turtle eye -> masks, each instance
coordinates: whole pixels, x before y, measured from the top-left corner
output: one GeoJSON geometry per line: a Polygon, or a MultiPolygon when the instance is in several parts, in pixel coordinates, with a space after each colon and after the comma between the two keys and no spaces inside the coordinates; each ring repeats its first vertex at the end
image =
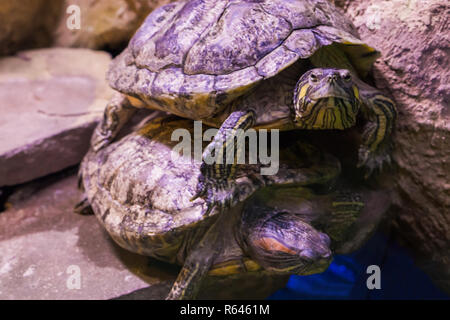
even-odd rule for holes
{"type": "Polygon", "coordinates": [[[346,73],[343,77],[343,79],[347,82],[351,81],[352,78],[350,74],[348,73],[346,73]]]}
{"type": "Polygon", "coordinates": [[[310,80],[315,83],[319,81],[318,80],[317,74],[316,76],[313,72],[310,76],[310,80]]]}

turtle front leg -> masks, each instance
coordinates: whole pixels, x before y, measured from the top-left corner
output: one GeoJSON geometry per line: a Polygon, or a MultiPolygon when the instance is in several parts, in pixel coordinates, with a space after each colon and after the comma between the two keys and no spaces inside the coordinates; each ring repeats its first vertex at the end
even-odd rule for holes
{"type": "Polygon", "coordinates": [[[116,92],[112,99],[108,103],[105,109],[102,121],[97,126],[91,139],[91,148],[96,152],[108,145],[113,140],[124,125],[126,123],[130,120],[132,116],[136,113],[137,109],[133,107],[128,99],[125,95],[116,92]]]}
{"type": "Polygon", "coordinates": [[[223,241],[227,223],[225,215],[219,215],[211,226],[205,231],[201,228],[197,231],[205,233],[197,245],[188,253],[183,266],[166,299],[167,300],[188,300],[195,299],[201,286],[203,280],[212,266],[214,261],[223,249],[224,243],[223,241]]]}
{"type": "Polygon", "coordinates": [[[208,272],[211,266],[211,262],[203,261],[204,259],[199,258],[198,260],[195,255],[188,258],[180,272],[167,297],[166,296],[166,300],[190,300],[195,299],[201,286],[202,281],[208,272]]]}
{"type": "Polygon", "coordinates": [[[363,141],[359,151],[358,167],[363,167],[365,170],[365,178],[369,177],[376,169],[381,170],[385,163],[390,164],[391,160],[390,156],[391,146],[391,141],[390,136],[394,128],[397,115],[395,104],[392,100],[374,88],[365,85],[365,88],[360,88],[360,98],[363,103],[362,110],[367,122],[363,129],[362,137],[363,141]]]}
{"type": "Polygon", "coordinates": [[[200,169],[201,173],[197,185],[197,193],[191,200],[201,197],[205,200],[207,207],[205,214],[208,215],[211,211],[216,206],[222,211],[232,206],[237,198],[237,189],[234,179],[234,175],[236,167],[236,160],[238,156],[238,152],[242,152],[237,142],[244,138],[245,131],[253,126],[255,122],[255,113],[252,111],[235,111],[226,119],[215,136],[212,142],[206,147],[202,157],[202,163],[200,169]]]}

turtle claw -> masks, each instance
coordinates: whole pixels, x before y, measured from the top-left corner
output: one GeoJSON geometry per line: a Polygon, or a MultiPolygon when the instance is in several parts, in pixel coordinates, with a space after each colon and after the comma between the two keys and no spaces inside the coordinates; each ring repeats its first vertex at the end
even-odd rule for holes
{"type": "Polygon", "coordinates": [[[203,212],[202,215],[208,216],[214,209],[216,209],[221,213],[225,211],[229,208],[233,206],[237,200],[237,190],[236,186],[234,182],[226,181],[219,182],[212,180],[206,180],[202,176],[197,185],[197,193],[189,200],[193,201],[199,198],[203,199],[206,205],[206,207],[203,212]]]}
{"type": "Polygon", "coordinates": [[[194,201],[199,198],[203,196],[205,192],[205,190],[202,190],[198,192],[191,198],[190,199],[191,202],[194,201]]]}
{"type": "Polygon", "coordinates": [[[374,174],[378,174],[382,172],[383,168],[387,166],[390,166],[391,162],[391,158],[388,153],[380,152],[371,152],[367,147],[363,146],[359,150],[359,160],[357,166],[358,168],[362,168],[364,171],[364,178],[367,179],[374,175],[374,174]]]}
{"type": "Polygon", "coordinates": [[[112,132],[105,133],[103,132],[101,133],[96,130],[93,135],[91,139],[91,146],[92,150],[96,153],[100,150],[109,145],[112,140],[112,132]]]}
{"type": "Polygon", "coordinates": [[[87,198],[83,198],[81,201],[76,204],[74,208],[74,212],[81,215],[93,215],[94,213],[87,198]]]}

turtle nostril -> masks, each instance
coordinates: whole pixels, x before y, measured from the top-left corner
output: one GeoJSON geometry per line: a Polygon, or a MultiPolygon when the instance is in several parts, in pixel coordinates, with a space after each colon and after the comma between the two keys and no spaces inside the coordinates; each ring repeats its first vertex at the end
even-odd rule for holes
{"type": "Polygon", "coordinates": [[[338,77],[338,74],[331,74],[332,75],[329,75],[327,80],[329,81],[327,82],[333,82],[337,81],[338,77]]]}

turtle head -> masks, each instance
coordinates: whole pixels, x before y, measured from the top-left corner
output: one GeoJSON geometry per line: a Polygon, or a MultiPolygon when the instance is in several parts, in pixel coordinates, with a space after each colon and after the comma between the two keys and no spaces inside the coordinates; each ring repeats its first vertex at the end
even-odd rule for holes
{"type": "Polygon", "coordinates": [[[356,122],[356,118],[360,108],[359,92],[352,75],[349,70],[344,69],[326,68],[318,68],[307,71],[298,81],[294,92],[294,99],[293,103],[295,112],[295,123],[298,128],[305,129],[338,129],[342,130],[354,126],[356,122]]]}
{"type": "Polygon", "coordinates": [[[315,230],[312,226],[301,220],[298,215],[289,213],[282,212],[270,216],[270,218],[253,226],[252,230],[247,237],[247,243],[250,255],[256,261],[266,270],[279,274],[310,274],[324,271],[328,266],[332,259],[332,255],[329,247],[330,241],[328,236],[315,230]]]}

